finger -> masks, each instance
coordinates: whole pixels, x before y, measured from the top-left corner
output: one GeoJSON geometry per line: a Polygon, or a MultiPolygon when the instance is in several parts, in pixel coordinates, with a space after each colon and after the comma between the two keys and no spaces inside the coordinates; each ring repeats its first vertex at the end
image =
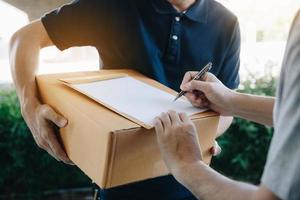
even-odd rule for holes
{"type": "Polygon", "coordinates": [[[34,127],[32,127],[32,135],[35,142],[38,146],[40,148],[46,151],[50,154],[48,151],[50,148],[47,143],[43,142],[42,143],[42,139],[41,137],[38,133],[34,127]]]}
{"type": "Polygon", "coordinates": [[[52,151],[51,148],[46,141],[41,138],[34,137],[34,138],[36,142],[36,143],[39,147],[40,148],[44,150],[52,157],[59,162],[60,162],[60,159],[57,158],[52,151]]]}
{"type": "Polygon", "coordinates": [[[184,85],[189,82],[195,77],[198,72],[188,71],[190,72],[186,72],[184,76],[183,80],[180,87],[181,90],[184,90],[184,85]]]}
{"type": "Polygon", "coordinates": [[[69,159],[67,155],[63,149],[61,145],[57,140],[56,136],[52,135],[49,138],[48,143],[51,148],[51,149],[55,156],[56,157],[61,160],[65,163],[68,164],[72,164],[71,160],[69,159]]]}
{"type": "Polygon", "coordinates": [[[210,102],[208,101],[202,101],[201,106],[200,104],[199,108],[209,108],[210,106],[210,102]]]}
{"type": "Polygon", "coordinates": [[[164,131],[171,126],[171,121],[169,115],[167,113],[163,113],[160,115],[160,119],[163,125],[164,129],[164,131]]]}
{"type": "Polygon", "coordinates": [[[210,149],[210,153],[214,156],[216,156],[220,154],[222,150],[218,143],[216,142],[218,141],[215,141],[215,145],[210,149]]]}
{"type": "Polygon", "coordinates": [[[204,108],[208,108],[210,104],[208,100],[202,99],[200,98],[198,99],[193,102],[191,102],[193,106],[199,108],[203,109],[204,108]]]}
{"type": "Polygon", "coordinates": [[[186,113],[179,113],[179,117],[182,122],[185,123],[191,123],[191,121],[187,115],[186,113]]]}
{"type": "Polygon", "coordinates": [[[51,149],[47,143],[43,141],[43,139],[36,137],[34,137],[34,139],[39,148],[40,148],[48,152],[49,154],[52,153],[51,156],[53,153],[52,152],[49,153],[48,151],[50,150],[51,151],[51,149]]]}
{"type": "Polygon", "coordinates": [[[63,117],[55,112],[50,106],[48,106],[44,108],[43,115],[45,118],[51,121],[59,127],[62,128],[66,126],[67,124],[67,120],[63,117]]]}
{"type": "Polygon", "coordinates": [[[187,92],[186,97],[194,107],[201,107],[199,108],[203,107],[203,103],[204,103],[202,99],[203,98],[199,98],[195,97],[196,96],[192,93],[188,93],[187,92]]]}
{"type": "Polygon", "coordinates": [[[199,95],[199,99],[202,101],[199,101],[199,105],[201,105],[198,107],[202,108],[206,108],[209,107],[210,103],[206,96],[202,93],[199,95]]]}
{"type": "Polygon", "coordinates": [[[164,130],[163,127],[162,123],[160,119],[161,118],[156,117],[154,120],[155,130],[158,135],[162,134],[164,130]]]}
{"type": "Polygon", "coordinates": [[[196,102],[195,96],[193,94],[190,94],[186,95],[186,96],[189,101],[194,107],[198,107],[199,106],[196,102]]]}
{"type": "Polygon", "coordinates": [[[194,81],[190,81],[187,85],[189,91],[193,91],[196,90],[200,92],[203,92],[205,94],[208,90],[210,86],[211,83],[206,82],[197,80],[192,80],[194,81]]]}
{"type": "Polygon", "coordinates": [[[49,127],[48,128],[46,124],[45,127],[46,127],[43,133],[44,137],[43,139],[46,141],[54,155],[57,158],[68,164],[71,163],[70,159],[69,159],[58,140],[53,130],[49,127]]]}
{"type": "Polygon", "coordinates": [[[185,96],[190,102],[194,102],[198,99],[197,98],[194,94],[195,93],[190,92],[187,92],[185,95],[185,96]]]}
{"type": "Polygon", "coordinates": [[[215,75],[209,72],[205,73],[205,74],[202,80],[208,82],[221,82],[215,75]]]}
{"type": "Polygon", "coordinates": [[[180,123],[181,121],[178,114],[177,115],[176,111],[170,110],[169,112],[168,110],[169,117],[171,121],[171,123],[172,125],[180,123]]]}

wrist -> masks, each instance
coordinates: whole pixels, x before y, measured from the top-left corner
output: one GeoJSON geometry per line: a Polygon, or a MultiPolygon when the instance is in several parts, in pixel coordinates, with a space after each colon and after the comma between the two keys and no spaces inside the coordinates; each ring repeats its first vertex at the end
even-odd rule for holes
{"type": "Polygon", "coordinates": [[[175,167],[171,169],[171,173],[176,177],[176,179],[184,185],[189,185],[189,181],[192,180],[195,175],[194,173],[200,170],[198,169],[202,167],[202,165],[207,165],[201,161],[195,161],[197,162],[189,163],[185,163],[175,167]]]}
{"type": "Polygon", "coordinates": [[[26,116],[30,113],[34,113],[34,111],[40,104],[41,106],[41,104],[38,98],[34,97],[27,97],[23,98],[20,102],[21,110],[23,117],[24,115],[26,116]]]}
{"type": "Polygon", "coordinates": [[[229,96],[228,101],[229,99],[228,104],[229,112],[231,116],[235,116],[237,114],[238,110],[238,106],[240,101],[239,101],[241,93],[237,92],[233,90],[231,90],[229,96]]]}
{"type": "Polygon", "coordinates": [[[29,84],[22,86],[17,87],[16,85],[18,95],[19,97],[20,105],[23,110],[24,107],[24,109],[28,108],[35,107],[39,104],[40,104],[36,87],[35,83],[33,84],[29,84]]]}

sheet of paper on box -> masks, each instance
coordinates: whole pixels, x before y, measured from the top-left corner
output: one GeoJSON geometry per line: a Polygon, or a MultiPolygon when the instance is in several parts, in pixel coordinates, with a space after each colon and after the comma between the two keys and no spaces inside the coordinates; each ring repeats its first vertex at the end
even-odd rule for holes
{"type": "Polygon", "coordinates": [[[175,96],[166,92],[146,84],[128,76],[124,77],[81,84],[72,84],[73,88],[92,98],[97,101],[101,102],[107,105],[112,108],[119,113],[129,116],[142,122],[150,126],[153,119],[160,114],[169,110],[174,110],[178,112],[184,112],[190,115],[205,111],[205,110],[193,107],[187,100],[183,99],[179,99],[175,102],[173,102],[175,96]]]}

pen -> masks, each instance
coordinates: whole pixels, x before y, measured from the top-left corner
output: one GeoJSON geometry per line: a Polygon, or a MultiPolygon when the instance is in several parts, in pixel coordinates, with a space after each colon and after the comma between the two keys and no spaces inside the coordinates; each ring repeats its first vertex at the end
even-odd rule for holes
{"type": "MultiPolygon", "coordinates": [[[[201,80],[204,76],[206,72],[210,71],[212,67],[212,63],[210,61],[202,70],[198,72],[194,78],[191,80],[201,80]]],[[[176,97],[173,101],[173,102],[180,98],[182,96],[186,94],[186,91],[181,91],[176,97]]]]}

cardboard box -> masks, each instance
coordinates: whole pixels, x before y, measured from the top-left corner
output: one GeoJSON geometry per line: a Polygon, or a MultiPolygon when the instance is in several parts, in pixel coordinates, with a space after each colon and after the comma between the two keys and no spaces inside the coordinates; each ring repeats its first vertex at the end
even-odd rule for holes
{"type": "MultiPolygon", "coordinates": [[[[131,70],[102,70],[91,72],[82,72],[58,74],[46,75],[41,75],[36,78],[41,99],[45,103],[50,105],[58,112],[68,119],[68,125],[59,131],[65,150],[72,161],[86,174],[96,183],[102,188],[109,188],[129,183],[165,175],[169,173],[160,155],[155,133],[153,129],[148,130],[143,128],[139,125],[121,116],[80,93],[68,87],[61,82],[60,79],[79,77],[86,77],[113,74],[114,73],[125,73],[137,79],[153,86],[174,94],[175,92],[159,83],[131,70]]],[[[209,150],[213,145],[219,120],[219,116],[213,112],[204,112],[196,115],[192,117],[199,133],[199,138],[204,161],[209,164],[211,157],[209,150]]]]}

